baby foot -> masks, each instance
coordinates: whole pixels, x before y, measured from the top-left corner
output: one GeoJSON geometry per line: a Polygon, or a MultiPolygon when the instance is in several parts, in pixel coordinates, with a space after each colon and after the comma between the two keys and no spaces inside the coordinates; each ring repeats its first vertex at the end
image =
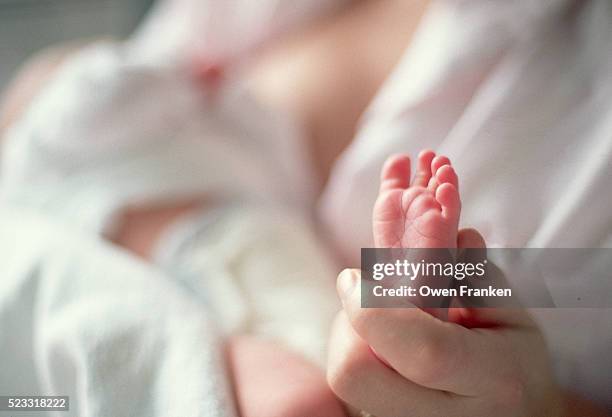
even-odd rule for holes
{"type": "Polygon", "coordinates": [[[373,229],[375,246],[386,248],[456,248],[459,217],[461,205],[458,190],[458,181],[457,176],[448,158],[444,156],[436,156],[433,151],[427,150],[420,153],[418,159],[418,165],[414,179],[410,184],[411,162],[407,155],[394,155],[387,160],[382,170],[380,190],[373,213],[373,229]]]}

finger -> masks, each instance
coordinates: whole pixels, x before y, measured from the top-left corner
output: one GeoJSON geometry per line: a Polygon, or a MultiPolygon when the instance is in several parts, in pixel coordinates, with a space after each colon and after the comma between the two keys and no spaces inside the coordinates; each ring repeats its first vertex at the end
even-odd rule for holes
{"type": "Polygon", "coordinates": [[[427,187],[427,186],[432,175],[431,168],[431,164],[436,154],[431,150],[425,150],[421,151],[418,157],[418,164],[414,179],[411,186],[416,186],[427,187]]]}
{"type": "MultiPolygon", "coordinates": [[[[457,311],[449,311],[449,320],[458,322],[467,327],[472,328],[478,327],[483,328],[492,327],[502,325],[507,327],[524,328],[531,328],[535,327],[535,323],[526,310],[518,306],[514,308],[487,308],[465,309],[457,309],[457,311]]],[[[482,261],[487,258],[486,242],[482,236],[477,230],[469,228],[460,230],[458,234],[458,241],[459,257],[462,261],[475,264],[482,261]]],[[[493,264],[489,263],[487,267],[487,281],[497,281],[498,283],[504,280],[503,272],[493,264]]]]}
{"type": "Polygon", "coordinates": [[[420,386],[406,379],[380,361],[371,350],[368,344],[359,337],[352,327],[345,313],[341,312],[336,318],[333,328],[330,343],[329,361],[327,371],[329,385],[337,396],[352,406],[380,417],[425,416],[447,416],[454,415],[465,406],[463,398],[420,386]]]}
{"type": "Polygon", "coordinates": [[[446,391],[466,396],[477,395],[497,387],[494,376],[505,372],[504,365],[500,363],[498,355],[505,350],[502,343],[503,339],[493,334],[470,330],[451,322],[444,322],[417,308],[361,308],[361,288],[358,284],[359,274],[355,271],[347,270],[340,275],[338,285],[345,312],[357,334],[396,370],[404,377],[418,384],[429,388],[446,391]]]}
{"type": "MultiPolygon", "coordinates": [[[[457,241],[458,253],[458,258],[466,260],[475,258],[486,258],[486,243],[480,233],[474,229],[469,228],[460,230],[459,229],[457,241]],[[469,255],[466,249],[470,249],[469,255]]],[[[487,327],[491,324],[480,320],[474,312],[466,308],[459,307],[448,309],[448,320],[468,328],[487,327]]]]}
{"type": "Polygon", "coordinates": [[[410,185],[411,165],[410,157],[407,155],[400,154],[389,157],[385,163],[381,172],[381,178],[380,191],[382,192],[393,189],[405,189],[410,185]]]}
{"type": "Polygon", "coordinates": [[[467,228],[465,229],[461,229],[458,233],[458,240],[457,244],[459,249],[466,249],[470,248],[481,249],[486,249],[486,243],[484,239],[480,233],[476,230],[471,228],[467,228]]]}

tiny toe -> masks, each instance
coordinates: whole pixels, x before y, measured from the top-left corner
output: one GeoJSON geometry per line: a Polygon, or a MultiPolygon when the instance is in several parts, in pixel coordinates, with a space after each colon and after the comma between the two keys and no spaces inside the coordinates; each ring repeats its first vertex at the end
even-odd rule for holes
{"type": "Polygon", "coordinates": [[[443,216],[448,219],[456,219],[458,222],[461,206],[460,197],[457,189],[452,183],[446,183],[439,185],[436,191],[435,198],[441,206],[443,216]]]}
{"type": "Polygon", "coordinates": [[[449,165],[444,165],[437,170],[433,178],[436,178],[437,184],[441,184],[448,183],[453,185],[457,190],[459,189],[458,184],[458,177],[453,167],[449,165]]]}
{"type": "Polygon", "coordinates": [[[432,175],[435,175],[440,168],[446,165],[451,165],[449,158],[445,156],[439,155],[434,158],[431,162],[431,169],[432,175]]]}
{"type": "Polygon", "coordinates": [[[435,175],[431,177],[427,186],[427,188],[435,194],[435,192],[440,183],[436,176],[435,175]]]}
{"type": "Polygon", "coordinates": [[[418,165],[413,183],[411,185],[416,186],[427,187],[430,179],[432,175],[431,166],[432,162],[435,157],[435,153],[431,150],[424,150],[419,153],[418,159],[418,165]]]}
{"type": "Polygon", "coordinates": [[[381,181],[380,190],[383,191],[400,188],[404,189],[409,187],[411,166],[410,158],[408,155],[398,154],[388,158],[385,163],[381,172],[381,181]]]}

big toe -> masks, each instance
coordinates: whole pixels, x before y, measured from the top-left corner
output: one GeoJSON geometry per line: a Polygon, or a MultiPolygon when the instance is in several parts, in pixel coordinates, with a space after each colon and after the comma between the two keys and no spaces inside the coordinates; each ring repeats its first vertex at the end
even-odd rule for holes
{"type": "Polygon", "coordinates": [[[403,189],[408,188],[410,181],[411,161],[409,156],[404,154],[397,154],[388,158],[385,163],[381,172],[381,182],[380,189],[383,191],[400,188],[403,189]]]}

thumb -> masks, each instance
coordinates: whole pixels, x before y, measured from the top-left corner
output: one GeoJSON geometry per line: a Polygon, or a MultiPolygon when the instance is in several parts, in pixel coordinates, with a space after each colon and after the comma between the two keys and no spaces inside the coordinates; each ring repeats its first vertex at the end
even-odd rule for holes
{"type": "MultiPolygon", "coordinates": [[[[534,327],[535,325],[533,321],[525,309],[519,305],[508,306],[492,308],[493,307],[457,307],[449,309],[448,320],[469,328],[477,328],[499,326],[511,327],[515,326],[522,327],[534,327]]],[[[487,250],[485,240],[477,230],[469,228],[460,230],[458,236],[458,252],[459,258],[467,262],[477,262],[487,257],[487,250]]],[[[496,282],[504,282],[506,279],[502,271],[493,264],[489,263],[489,268],[493,277],[496,282]]]]}

